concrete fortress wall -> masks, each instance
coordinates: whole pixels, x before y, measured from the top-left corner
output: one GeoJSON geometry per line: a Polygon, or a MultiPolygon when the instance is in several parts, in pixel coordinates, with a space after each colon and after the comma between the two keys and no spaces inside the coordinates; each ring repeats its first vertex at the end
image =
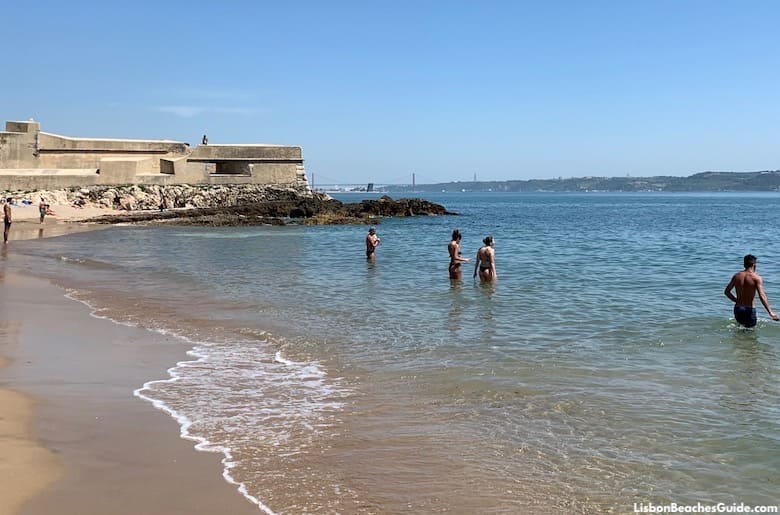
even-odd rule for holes
{"type": "Polygon", "coordinates": [[[53,189],[100,184],[107,185],[130,184],[232,184],[307,185],[301,147],[276,145],[200,145],[191,149],[187,143],[165,140],[149,140],[73,138],[40,131],[40,122],[7,121],[5,132],[0,132],[0,189],[13,190],[53,189]]]}

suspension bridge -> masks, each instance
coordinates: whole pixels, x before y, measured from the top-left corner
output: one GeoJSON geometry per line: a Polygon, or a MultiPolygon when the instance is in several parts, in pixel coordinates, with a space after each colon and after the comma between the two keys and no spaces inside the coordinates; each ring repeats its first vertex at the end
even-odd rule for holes
{"type": "Polygon", "coordinates": [[[318,191],[326,191],[335,192],[342,191],[346,192],[351,191],[382,191],[390,187],[412,188],[418,183],[420,178],[419,174],[413,173],[403,175],[385,182],[375,182],[368,180],[363,183],[353,183],[326,176],[312,171],[308,180],[311,188],[318,191]]]}

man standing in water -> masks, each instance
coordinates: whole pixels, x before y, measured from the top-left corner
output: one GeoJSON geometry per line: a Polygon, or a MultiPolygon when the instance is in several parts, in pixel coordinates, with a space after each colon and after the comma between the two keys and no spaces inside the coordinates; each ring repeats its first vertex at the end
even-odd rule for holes
{"type": "Polygon", "coordinates": [[[371,226],[365,240],[366,242],[366,256],[368,260],[373,260],[375,257],[375,251],[381,240],[376,234],[376,228],[371,226]]]}
{"type": "Polygon", "coordinates": [[[757,322],[756,310],[754,306],[756,292],[762,304],[771,318],[776,321],[780,320],[780,317],[771,310],[768,300],[763,288],[761,276],[756,273],[757,258],[753,254],[748,254],[743,258],[744,270],[735,274],[726,287],[724,294],[735,303],[734,310],[734,315],[737,322],[747,328],[753,328],[757,322]],[[736,296],[731,292],[736,288],[736,296]]]}
{"type": "Polygon", "coordinates": [[[7,197],[3,210],[4,214],[4,243],[8,243],[8,237],[12,221],[11,205],[12,199],[7,197]]]}

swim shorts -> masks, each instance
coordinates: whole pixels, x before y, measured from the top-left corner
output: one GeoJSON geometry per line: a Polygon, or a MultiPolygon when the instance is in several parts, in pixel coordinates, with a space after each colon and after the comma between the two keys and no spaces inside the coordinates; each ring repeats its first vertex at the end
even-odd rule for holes
{"type": "Polygon", "coordinates": [[[755,326],[757,322],[756,309],[753,307],[748,306],[734,305],[734,315],[737,322],[745,327],[750,328],[755,326]]]}
{"type": "Polygon", "coordinates": [[[10,227],[12,222],[6,217],[4,217],[4,224],[6,227],[10,227]]]}

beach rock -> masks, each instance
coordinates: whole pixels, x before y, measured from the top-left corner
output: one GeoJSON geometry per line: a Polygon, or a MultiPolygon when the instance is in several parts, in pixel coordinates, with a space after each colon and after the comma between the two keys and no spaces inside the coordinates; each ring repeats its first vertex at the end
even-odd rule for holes
{"type": "MultiPolygon", "coordinates": [[[[299,224],[319,225],[332,224],[364,224],[379,223],[381,217],[394,216],[411,216],[452,215],[443,206],[421,199],[402,199],[395,201],[389,197],[357,203],[345,204],[324,194],[308,195],[302,198],[289,191],[276,191],[264,198],[259,198],[253,202],[230,203],[243,200],[233,192],[217,192],[215,196],[195,195],[184,202],[185,207],[171,210],[150,209],[93,218],[84,221],[99,223],[127,223],[222,226],[299,224]],[[210,202],[218,205],[200,207],[210,202]]],[[[182,203],[181,198],[174,198],[171,203],[178,206],[182,203]]]]}
{"type": "Polygon", "coordinates": [[[161,223],[183,225],[249,225],[270,224],[277,225],[289,223],[316,224],[378,223],[382,217],[452,215],[443,206],[419,198],[394,200],[386,194],[378,199],[346,204],[332,198],[325,193],[315,192],[304,186],[285,187],[258,185],[140,185],[121,186],[93,186],[52,191],[18,192],[9,196],[28,198],[35,202],[42,196],[53,206],[60,204],[114,209],[118,213],[84,220],[97,223],[161,223]]]}
{"type": "Polygon", "coordinates": [[[355,204],[348,204],[344,205],[344,210],[349,214],[356,216],[392,216],[396,217],[405,216],[413,216],[422,215],[427,216],[452,214],[442,206],[420,198],[404,198],[396,201],[386,195],[384,195],[376,200],[365,200],[355,204]]]}

